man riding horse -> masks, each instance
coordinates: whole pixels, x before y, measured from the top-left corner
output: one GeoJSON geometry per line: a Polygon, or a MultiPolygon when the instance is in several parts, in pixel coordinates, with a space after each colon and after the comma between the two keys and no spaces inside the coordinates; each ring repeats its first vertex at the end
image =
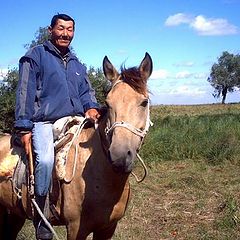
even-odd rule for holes
{"type": "MultiPolygon", "coordinates": [[[[74,20],[70,16],[63,14],[56,14],[52,19],[49,28],[50,40],[29,50],[19,61],[19,79],[16,99],[15,124],[15,128],[20,135],[26,154],[30,154],[30,145],[32,145],[35,165],[35,193],[36,201],[43,213],[47,216],[48,211],[47,194],[49,190],[54,160],[54,148],[52,127],[54,122],[59,119],[66,116],[86,116],[95,122],[100,116],[98,110],[98,106],[94,92],[88,79],[85,66],[79,62],[76,56],[70,51],[69,46],[74,36],[75,24],[74,20]]],[[[52,239],[52,233],[38,214],[35,214],[34,221],[34,225],[36,229],[36,235],[37,239],[52,239]]]]}

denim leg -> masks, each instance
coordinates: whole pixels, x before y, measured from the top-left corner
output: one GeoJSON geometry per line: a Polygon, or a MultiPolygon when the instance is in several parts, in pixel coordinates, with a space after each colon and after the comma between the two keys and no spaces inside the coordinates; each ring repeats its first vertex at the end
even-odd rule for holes
{"type": "Polygon", "coordinates": [[[52,123],[46,122],[36,122],[33,127],[32,134],[33,149],[35,156],[35,193],[39,196],[46,196],[49,189],[51,178],[54,161],[54,149],[53,138],[52,123]]]}

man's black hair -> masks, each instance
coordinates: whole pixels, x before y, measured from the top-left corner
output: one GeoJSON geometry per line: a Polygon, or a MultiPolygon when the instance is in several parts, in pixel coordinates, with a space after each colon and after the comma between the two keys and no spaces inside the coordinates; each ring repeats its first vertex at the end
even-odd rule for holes
{"type": "Polygon", "coordinates": [[[75,22],[73,18],[72,19],[69,15],[63,14],[59,14],[59,13],[55,15],[54,15],[51,21],[51,27],[53,28],[56,24],[58,19],[61,19],[65,21],[72,21],[73,23],[73,27],[75,27],[75,22]]]}

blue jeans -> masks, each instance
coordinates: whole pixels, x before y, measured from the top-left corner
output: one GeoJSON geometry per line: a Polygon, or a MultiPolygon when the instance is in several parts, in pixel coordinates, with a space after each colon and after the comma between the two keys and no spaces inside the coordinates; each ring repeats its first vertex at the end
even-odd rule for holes
{"type": "Polygon", "coordinates": [[[54,147],[53,138],[52,123],[48,122],[35,122],[32,131],[32,137],[33,149],[35,156],[35,193],[39,196],[46,196],[49,189],[50,184],[51,180],[53,166],[54,164],[54,147]]]}

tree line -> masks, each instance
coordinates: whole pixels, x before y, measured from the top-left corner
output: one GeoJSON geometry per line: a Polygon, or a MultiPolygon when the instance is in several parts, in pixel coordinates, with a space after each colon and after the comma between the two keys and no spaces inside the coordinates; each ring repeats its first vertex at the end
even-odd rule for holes
{"type": "MultiPolygon", "coordinates": [[[[213,96],[216,98],[222,98],[222,103],[225,103],[227,94],[240,89],[240,55],[238,54],[234,55],[224,51],[220,57],[218,58],[218,62],[213,64],[211,69],[210,74],[207,80],[214,89],[213,96]]],[[[6,76],[0,84],[0,132],[6,132],[11,133],[13,130],[14,119],[15,103],[15,95],[17,86],[18,78],[18,68],[14,68],[9,70],[6,76]]],[[[97,99],[100,104],[104,104],[106,94],[110,86],[109,82],[105,78],[103,72],[100,67],[96,69],[93,67],[88,68],[88,74],[90,82],[95,90],[97,99]]],[[[48,27],[40,27],[35,34],[34,39],[30,43],[23,45],[27,50],[37,45],[42,43],[49,38],[48,31],[48,27]]],[[[73,48],[70,49],[74,52],[73,48]]]]}

